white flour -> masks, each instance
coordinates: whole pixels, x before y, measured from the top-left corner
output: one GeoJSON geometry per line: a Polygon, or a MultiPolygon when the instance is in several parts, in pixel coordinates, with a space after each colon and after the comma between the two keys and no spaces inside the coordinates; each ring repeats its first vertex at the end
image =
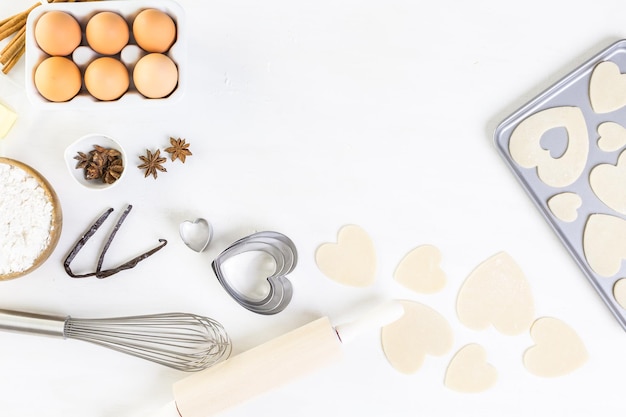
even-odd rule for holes
{"type": "Polygon", "coordinates": [[[52,226],[52,204],[35,178],[20,168],[0,163],[0,274],[4,274],[23,271],[31,267],[36,259],[46,247],[50,239],[50,234],[52,226]]]}

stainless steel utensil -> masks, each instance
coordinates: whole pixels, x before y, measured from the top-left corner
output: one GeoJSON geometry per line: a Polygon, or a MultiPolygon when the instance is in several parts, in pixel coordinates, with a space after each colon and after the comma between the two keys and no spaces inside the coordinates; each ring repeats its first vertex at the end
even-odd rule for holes
{"type": "Polygon", "coordinates": [[[69,317],[60,317],[5,310],[0,310],[0,329],[4,330],[81,340],[99,345],[148,360],[183,371],[200,371],[228,357],[231,351],[231,343],[229,338],[221,324],[211,318],[185,313],[173,313],[113,318],[83,319],[69,317]]]}
{"type": "Polygon", "coordinates": [[[212,266],[218,280],[227,292],[241,305],[247,309],[259,314],[270,315],[283,311],[291,301],[293,293],[293,287],[286,275],[292,272],[296,265],[298,257],[295,245],[291,239],[281,233],[270,231],[258,232],[238,240],[228,247],[213,261],[212,266]],[[274,260],[275,270],[267,279],[270,287],[269,291],[265,297],[260,299],[249,296],[231,285],[227,276],[222,269],[223,264],[229,259],[244,253],[253,251],[264,252],[274,260]]]}

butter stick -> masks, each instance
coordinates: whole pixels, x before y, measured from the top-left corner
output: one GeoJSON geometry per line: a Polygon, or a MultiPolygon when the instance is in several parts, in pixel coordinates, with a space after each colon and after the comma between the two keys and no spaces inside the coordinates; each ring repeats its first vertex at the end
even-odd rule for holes
{"type": "Polygon", "coordinates": [[[0,103],[0,138],[4,138],[8,133],[14,124],[17,119],[17,114],[12,110],[1,102],[0,103]]]}

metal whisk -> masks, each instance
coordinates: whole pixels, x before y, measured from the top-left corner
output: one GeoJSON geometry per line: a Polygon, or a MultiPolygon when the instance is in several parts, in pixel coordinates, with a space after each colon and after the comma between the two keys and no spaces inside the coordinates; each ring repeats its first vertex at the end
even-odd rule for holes
{"type": "Polygon", "coordinates": [[[216,321],[206,317],[184,313],[173,313],[113,318],[85,319],[78,319],[70,317],[59,317],[14,311],[0,310],[0,329],[35,334],[53,336],[86,341],[148,360],[183,371],[200,371],[228,357],[231,351],[231,342],[222,325],[216,321]]]}

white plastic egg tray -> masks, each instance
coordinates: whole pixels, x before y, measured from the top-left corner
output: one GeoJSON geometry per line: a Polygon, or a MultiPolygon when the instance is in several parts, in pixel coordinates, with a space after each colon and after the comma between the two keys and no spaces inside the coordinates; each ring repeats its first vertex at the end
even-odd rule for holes
{"type": "Polygon", "coordinates": [[[177,101],[184,94],[186,77],[186,43],[184,13],[182,7],[172,0],[110,0],[101,1],[54,3],[44,3],[29,14],[26,25],[25,82],[26,94],[32,104],[39,108],[53,110],[99,108],[110,106],[116,108],[128,108],[142,106],[160,105],[177,101]],[[96,14],[103,11],[111,11],[119,14],[126,20],[131,28],[134,19],[143,9],[156,9],[168,14],[175,21],[177,33],[176,41],[165,54],[173,60],[178,69],[178,83],[174,91],[166,97],[158,99],[146,98],[135,89],[132,79],[132,71],[136,62],[147,53],[136,45],[131,29],[129,44],[118,54],[113,56],[125,64],[131,75],[130,87],[122,97],[113,101],[101,101],[90,95],[83,84],[79,93],[69,101],[61,102],[52,102],[43,97],[35,87],[34,76],[37,66],[49,56],[38,45],[35,39],[35,26],[39,18],[48,11],[57,10],[71,14],[79,23],[83,32],[81,44],[68,58],[72,59],[78,66],[82,74],[89,63],[102,55],[96,53],[87,45],[84,32],[87,21],[96,14]]]}

